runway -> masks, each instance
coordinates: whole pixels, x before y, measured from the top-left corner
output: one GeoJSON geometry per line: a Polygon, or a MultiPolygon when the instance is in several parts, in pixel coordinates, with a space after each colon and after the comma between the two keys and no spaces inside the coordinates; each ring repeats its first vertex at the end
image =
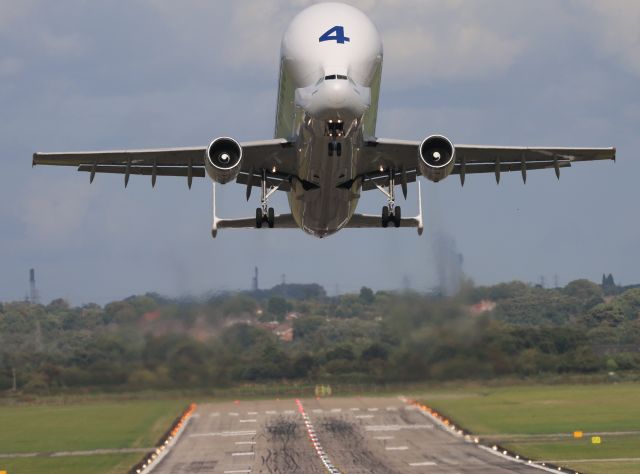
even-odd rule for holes
{"type": "Polygon", "coordinates": [[[200,405],[177,443],[152,472],[156,474],[210,473],[233,474],[268,473],[328,473],[322,458],[328,459],[337,472],[351,474],[370,473],[497,474],[542,472],[529,466],[496,456],[443,430],[418,408],[405,403],[398,398],[358,398],[301,399],[299,406],[295,400],[255,401],[231,402],[200,405]],[[312,443],[308,429],[313,430],[317,437],[312,443]]]}

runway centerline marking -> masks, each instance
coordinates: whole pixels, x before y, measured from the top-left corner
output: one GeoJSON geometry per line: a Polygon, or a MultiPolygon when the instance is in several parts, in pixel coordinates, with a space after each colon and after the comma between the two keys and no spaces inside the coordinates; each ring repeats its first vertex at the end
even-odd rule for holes
{"type": "Polygon", "coordinates": [[[360,408],[350,408],[351,411],[360,411],[360,408]]]}
{"type": "Polygon", "coordinates": [[[430,466],[436,466],[437,464],[437,463],[429,461],[425,461],[427,462],[419,462],[409,463],[409,466],[413,467],[430,466]]]}
{"type": "Polygon", "coordinates": [[[357,419],[370,419],[374,417],[373,415],[358,415],[354,417],[357,419]]]}
{"type": "Polygon", "coordinates": [[[265,412],[268,415],[276,415],[277,413],[278,412],[273,410],[269,410],[265,412]]]}
{"type": "Polygon", "coordinates": [[[234,443],[237,445],[254,445],[257,443],[254,441],[238,441],[234,443]]]}
{"type": "Polygon", "coordinates": [[[323,409],[313,409],[312,412],[317,414],[319,413],[323,413],[323,409]]]}
{"type": "Polygon", "coordinates": [[[380,436],[378,437],[374,437],[375,440],[379,440],[384,441],[394,439],[396,438],[392,436],[380,436]]]}
{"type": "Polygon", "coordinates": [[[238,452],[232,453],[232,456],[253,456],[255,453],[252,451],[248,451],[250,452],[238,452]]]}
{"type": "Polygon", "coordinates": [[[376,412],[380,409],[376,408],[368,408],[368,411],[371,412],[376,412]]]}
{"type": "Polygon", "coordinates": [[[239,420],[240,423],[255,423],[258,421],[255,419],[247,419],[243,420],[239,420]]]}
{"type": "Polygon", "coordinates": [[[252,472],[251,469],[246,469],[248,470],[232,470],[224,471],[224,474],[249,474],[252,472]]]}
{"type": "Polygon", "coordinates": [[[340,408],[334,408],[330,410],[332,411],[330,412],[335,413],[339,413],[343,410],[340,408]]]}
{"type": "Polygon", "coordinates": [[[247,415],[253,416],[258,415],[258,412],[247,412],[247,415]]]}
{"type": "Polygon", "coordinates": [[[391,451],[404,451],[409,449],[409,447],[407,446],[388,446],[384,449],[391,451]]]}
{"type": "Polygon", "coordinates": [[[228,415],[231,416],[239,416],[239,413],[235,412],[229,412],[228,415]]]}

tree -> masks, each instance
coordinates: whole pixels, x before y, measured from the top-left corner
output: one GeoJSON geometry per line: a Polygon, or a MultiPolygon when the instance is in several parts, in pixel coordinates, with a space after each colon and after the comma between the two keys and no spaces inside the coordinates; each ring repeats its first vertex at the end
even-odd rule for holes
{"type": "Polygon", "coordinates": [[[362,287],[360,290],[360,298],[364,303],[369,304],[373,303],[375,296],[373,292],[370,288],[366,287],[362,287]]]}
{"type": "Polygon", "coordinates": [[[274,296],[269,299],[267,307],[268,312],[272,314],[278,318],[278,320],[283,320],[286,313],[291,310],[291,305],[283,298],[278,296],[274,296]]]}

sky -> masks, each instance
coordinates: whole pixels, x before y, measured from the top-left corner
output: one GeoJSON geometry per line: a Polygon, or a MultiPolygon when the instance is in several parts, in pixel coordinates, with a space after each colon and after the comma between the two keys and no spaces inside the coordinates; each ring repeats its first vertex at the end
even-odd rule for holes
{"type": "MultiPolygon", "coordinates": [[[[34,267],[43,301],[63,297],[75,304],[108,301],[151,291],[173,296],[249,288],[254,266],[260,267],[260,285],[267,288],[282,281],[323,284],[330,293],[355,291],[364,285],[377,289],[397,289],[407,282],[418,291],[437,286],[438,235],[446,235],[464,257],[463,270],[478,285],[518,279],[531,282],[588,278],[597,282],[606,271],[622,284],[640,283],[640,221],[638,217],[640,162],[640,2],[617,0],[542,0],[523,2],[504,0],[364,0],[348,2],[364,10],[380,29],[386,49],[377,136],[417,140],[440,132],[459,144],[618,147],[618,162],[583,163],[563,171],[559,183],[552,170],[531,172],[525,187],[517,173],[504,175],[498,187],[493,175],[470,175],[463,189],[455,175],[437,184],[423,181],[426,230],[421,238],[412,230],[345,230],[323,241],[299,231],[222,231],[216,240],[211,239],[211,182],[200,178],[189,191],[185,179],[160,177],[153,191],[147,177],[133,177],[125,190],[122,176],[99,175],[91,186],[87,175],[71,168],[31,167],[32,152],[188,146],[204,146],[217,136],[232,136],[240,140],[268,139],[273,136],[280,42],[287,24],[301,9],[315,2],[308,0],[171,1],[0,0],[0,301],[23,299],[28,288],[28,270],[34,267]]],[[[226,217],[252,216],[257,205],[256,192],[247,204],[242,185],[227,184],[218,193],[219,213],[226,217]]],[[[359,212],[378,212],[386,202],[382,193],[370,192],[361,198],[359,212]]],[[[402,213],[410,216],[417,208],[414,184],[402,213]]],[[[278,212],[288,212],[285,195],[271,201],[278,212]]]]}

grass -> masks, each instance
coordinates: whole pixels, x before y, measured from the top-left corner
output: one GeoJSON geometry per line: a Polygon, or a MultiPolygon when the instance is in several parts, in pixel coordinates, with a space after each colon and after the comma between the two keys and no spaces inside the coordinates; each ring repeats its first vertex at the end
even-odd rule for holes
{"type": "MultiPolygon", "coordinates": [[[[66,405],[26,405],[0,406],[0,453],[83,451],[98,449],[143,448],[153,446],[186,404],[181,401],[161,400],[157,401],[144,401],[81,403],[66,405]]],[[[0,458],[0,471],[6,469],[9,474],[20,473],[100,473],[125,472],[141,458],[142,454],[111,454],[85,456],[18,458],[12,459],[0,458]]]]}
{"type": "Polygon", "coordinates": [[[127,471],[140,460],[140,455],[132,454],[119,454],[115,455],[104,455],[49,458],[9,459],[0,459],[0,470],[6,470],[8,474],[81,474],[90,473],[113,474],[120,474],[127,471]]]}
{"type": "Polygon", "coordinates": [[[534,459],[570,461],[561,464],[586,473],[624,474],[638,471],[639,461],[597,462],[604,459],[631,458],[640,458],[640,433],[607,435],[606,432],[627,432],[640,431],[640,384],[625,384],[611,385],[576,385],[461,389],[453,391],[440,390],[426,396],[426,403],[445,414],[475,434],[495,436],[499,444],[534,459]],[[602,445],[592,445],[589,437],[577,440],[568,435],[577,430],[601,434],[602,445]],[[534,437],[527,439],[527,435],[539,435],[560,434],[566,435],[553,440],[546,440],[534,437]],[[571,464],[570,460],[591,460],[595,461],[571,464]],[[517,434],[513,441],[508,440],[517,434]]]}

